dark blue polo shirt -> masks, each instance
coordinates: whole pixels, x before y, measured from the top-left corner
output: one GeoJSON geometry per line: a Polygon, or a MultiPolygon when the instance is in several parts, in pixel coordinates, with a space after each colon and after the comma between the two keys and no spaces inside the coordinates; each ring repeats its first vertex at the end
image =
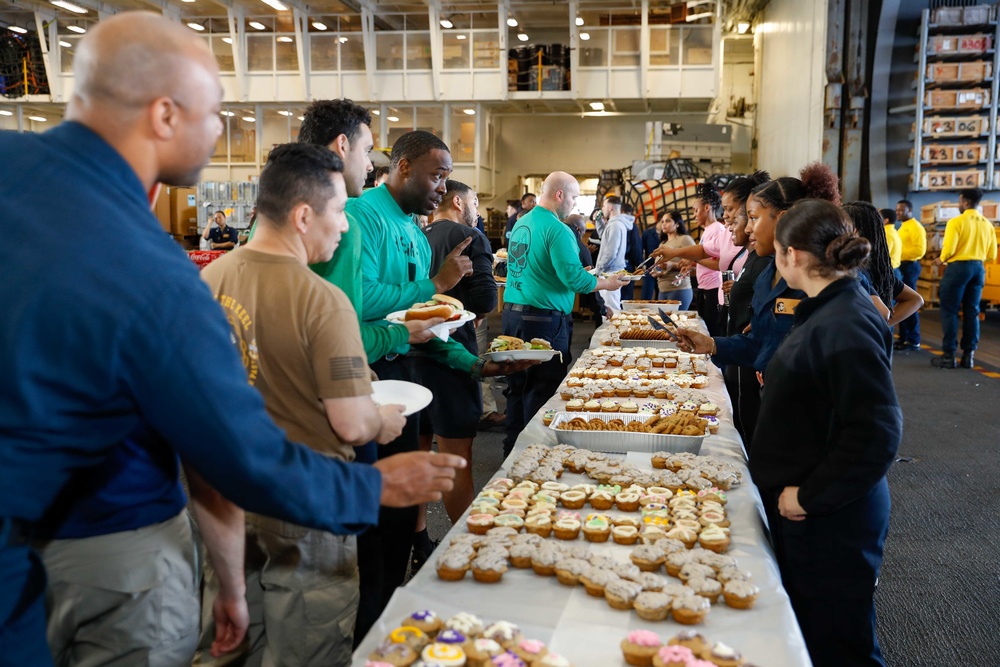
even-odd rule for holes
{"type": "Polygon", "coordinates": [[[208,240],[213,243],[219,243],[232,242],[234,245],[238,243],[238,232],[231,226],[226,225],[225,231],[217,226],[213,226],[210,231],[208,240]]]}

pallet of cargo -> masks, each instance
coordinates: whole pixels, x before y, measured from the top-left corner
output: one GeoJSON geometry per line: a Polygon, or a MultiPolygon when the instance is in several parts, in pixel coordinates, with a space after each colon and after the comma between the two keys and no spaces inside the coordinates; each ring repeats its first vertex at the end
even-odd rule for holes
{"type": "Polygon", "coordinates": [[[926,69],[925,84],[979,83],[990,78],[993,72],[993,63],[988,61],[974,61],[972,62],[947,62],[929,63],[926,69]]]}
{"type": "Polygon", "coordinates": [[[968,169],[966,170],[947,171],[941,170],[924,170],[921,174],[919,184],[921,188],[931,190],[950,190],[980,187],[985,184],[986,175],[984,169],[968,169]]]}

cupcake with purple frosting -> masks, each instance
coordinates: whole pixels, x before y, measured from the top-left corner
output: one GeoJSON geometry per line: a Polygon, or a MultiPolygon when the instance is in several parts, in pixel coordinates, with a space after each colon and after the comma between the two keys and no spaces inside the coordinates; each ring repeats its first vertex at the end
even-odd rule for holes
{"type": "Polygon", "coordinates": [[[405,619],[400,625],[415,627],[430,637],[434,637],[439,632],[443,626],[442,620],[431,610],[418,610],[405,619]]]}

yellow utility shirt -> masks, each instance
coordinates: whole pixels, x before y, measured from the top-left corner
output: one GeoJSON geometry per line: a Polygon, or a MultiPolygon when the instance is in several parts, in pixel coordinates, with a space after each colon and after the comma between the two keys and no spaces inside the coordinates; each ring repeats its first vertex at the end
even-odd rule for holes
{"type": "Polygon", "coordinates": [[[896,269],[900,267],[902,254],[902,242],[898,233],[893,224],[885,224],[884,227],[889,254],[892,268],[896,269]]]}
{"type": "Polygon", "coordinates": [[[926,231],[922,224],[912,217],[902,223],[897,233],[902,245],[901,261],[917,261],[923,258],[926,253],[926,231]]]}
{"type": "Polygon", "coordinates": [[[960,215],[948,221],[946,228],[940,257],[943,262],[965,261],[976,260],[990,262],[995,261],[997,254],[996,233],[993,224],[975,209],[968,209],[960,215]]]}

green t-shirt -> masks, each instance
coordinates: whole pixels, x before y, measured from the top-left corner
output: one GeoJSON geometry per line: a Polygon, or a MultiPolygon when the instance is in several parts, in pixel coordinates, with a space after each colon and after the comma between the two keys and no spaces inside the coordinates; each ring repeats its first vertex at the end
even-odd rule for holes
{"type": "Polygon", "coordinates": [[[550,211],[541,205],[537,205],[513,226],[508,245],[508,271],[504,302],[560,311],[568,315],[572,310],[576,293],[590,293],[596,289],[597,278],[584,270],[580,262],[579,247],[573,232],[550,211]]]}
{"type": "MultiPolygon", "coordinates": [[[[409,333],[405,326],[390,323],[384,320],[365,322],[363,317],[364,313],[364,302],[362,290],[362,282],[357,278],[360,269],[361,243],[361,227],[348,213],[348,231],[342,235],[340,243],[332,259],[326,262],[310,265],[311,269],[318,275],[339,288],[344,292],[353,305],[359,321],[362,342],[369,363],[376,361],[407,342],[409,333]]],[[[249,234],[252,239],[256,228],[256,223],[249,234]]]]}
{"type": "MultiPolygon", "coordinates": [[[[403,212],[384,184],[348,201],[347,208],[351,220],[357,222],[360,232],[360,273],[365,305],[363,322],[380,320],[390,313],[407,309],[415,303],[427,300],[435,293],[434,283],[428,277],[432,256],[432,252],[426,237],[409,215],[403,212]]],[[[470,370],[478,358],[452,339],[445,344],[438,339],[418,346],[421,351],[458,370],[470,370]]],[[[406,353],[410,346],[404,341],[390,351],[400,354],[406,353]]]]}

